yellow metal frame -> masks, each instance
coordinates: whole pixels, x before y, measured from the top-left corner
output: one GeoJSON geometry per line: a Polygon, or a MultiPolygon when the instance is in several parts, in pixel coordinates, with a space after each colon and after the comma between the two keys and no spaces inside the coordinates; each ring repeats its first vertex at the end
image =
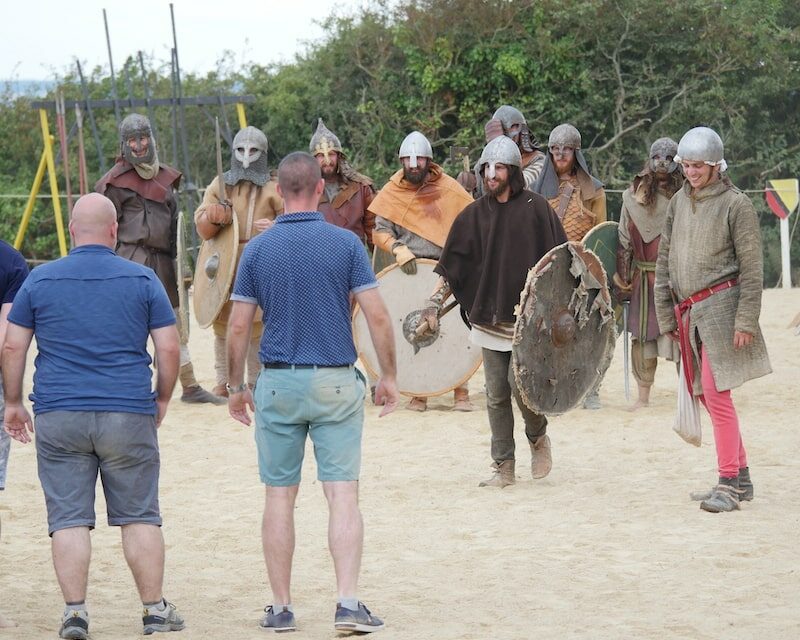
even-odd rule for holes
{"type": "Polygon", "coordinates": [[[240,127],[241,130],[247,126],[247,122],[245,113],[244,104],[242,103],[236,103],[236,109],[240,127]]]}
{"type": "Polygon", "coordinates": [[[14,247],[20,251],[31,218],[36,197],[40,191],[44,177],[45,169],[47,170],[52,199],[61,257],[66,256],[68,251],[55,167],[53,146],[54,138],[50,133],[46,109],[39,109],[40,122],[44,143],[44,147],[28,200],[25,208],[17,235],[14,242],[14,247]]]}

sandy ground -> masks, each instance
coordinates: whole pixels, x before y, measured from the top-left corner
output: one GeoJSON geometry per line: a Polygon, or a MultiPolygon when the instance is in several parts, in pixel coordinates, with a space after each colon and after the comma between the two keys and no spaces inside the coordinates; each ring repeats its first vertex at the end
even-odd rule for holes
{"type": "MultiPolygon", "coordinates": [[[[401,411],[379,420],[374,406],[367,409],[361,496],[367,533],[360,596],[388,623],[380,638],[426,639],[549,638],[570,639],[693,638],[800,638],[798,540],[800,514],[798,400],[800,340],[784,327],[800,308],[800,289],[766,291],[761,319],[775,372],[734,392],[755,483],[756,499],[733,514],[708,515],[687,499],[690,491],[710,487],[717,475],[708,417],[701,449],[686,445],[672,430],[676,380],[673,366],[660,366],[650,408],[634,414],[624,411],[621,340],[601,393],[604,408],[596,413],[578,410],[550,422],[555,467],[546,479],[533,482],[527,472],[528,452],[519,426],[518,484],[503,490],[476,487],[489,473],[489,436],[481,369],[469,384],[480,410],[468,415],[449,412],[452,396],[434,399],[425,415],[401,411]]],[[[252,432],[229,418],[226,407],[183,406],[176,396],[160,434],[162,454],[161,500],[167,549],[166,595],[180,606],[188,625],[178,638],[264,638],[255,621],[270,596],[261,554],[259,532],[263,491],[258,480],[252,432]]],[[[34,447],[13,444],[7,490],[0,497],[3,537],[0,547],[0,608],[22,625],[15,630],[0,630],[0,638],[55,638],[62,602],[51,565],[42,493],[37,479],[34,447]]],[[[293,597],[301,638],[332,638],[335,587],[326,545],[326,508],[309,448],[296,515],[297,535],[293,597]]],[[[136,638],[141,632],[140,611],[134,585],[123,558],[118,531],[105,526],[103,495],[98,491],[98,529],[94,532],[89,601],[93,639],[136,638]]],[[[212,333],[194,328],[190,346],[202,382],[210,387],[213,374],[212,333]]]]}

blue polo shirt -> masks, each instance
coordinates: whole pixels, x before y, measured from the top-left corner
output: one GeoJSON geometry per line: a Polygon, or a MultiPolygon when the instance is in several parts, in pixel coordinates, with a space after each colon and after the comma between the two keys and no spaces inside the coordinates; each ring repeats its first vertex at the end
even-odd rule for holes
{"type": "Polygon", "coordinates": [[[15,249],[4,241],[0,240],[0,304],[12,303],[20,287],[28,275],[29,271],[27,264],[23,256],[15,249]]]}
{"type": "Polygon", "coordinates": [[[152,270],[115,255],[112,249],[101,245],[82,245],[72,250],[68,256],[34,269],[17,294],[8,321],[33,330],[37,344],[33,392],[29,397],[36,415],[57,410],[88,411],[106,411],[154,414],[156,410],[147,342],[150,331],[173,324],[177,321],[164,288],[152,270]]]}
{"type": "Polygon", "coordinates": [[[350,294],[378,286],[363,245],[351,231],[327,223],[320,212],[299,212],[280,215],[271,228],[249,241],[243,253],[231,299],[258,305],[262,308],[264,329],[259,352],[261,361],[324,366],[337,366],[353,364],[357,357],[352,336],[350,294]]]}

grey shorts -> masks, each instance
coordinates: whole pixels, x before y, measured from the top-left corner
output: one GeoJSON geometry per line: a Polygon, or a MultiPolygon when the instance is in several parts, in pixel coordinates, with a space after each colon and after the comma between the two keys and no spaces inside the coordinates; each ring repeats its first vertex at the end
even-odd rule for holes
{"type": "Polygon", "coordinates": [[[115,526],[137,523],[161,525],[158,497],[160,460],[154,415],[117,412],[55,411],[38,415],[35,420],[38,473],[46,499],[49,534],[61,529],[83,526],[95,527],[95,487],[99,470],[107,505],[108,525],[115,526]]]}

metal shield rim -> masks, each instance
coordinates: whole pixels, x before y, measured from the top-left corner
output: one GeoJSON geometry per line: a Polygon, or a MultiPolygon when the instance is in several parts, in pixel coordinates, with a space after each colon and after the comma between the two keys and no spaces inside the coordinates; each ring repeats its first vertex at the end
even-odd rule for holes
{"type": "MultiPolygon", "coordinates": [[[[197,281],[207,282],[207,278],[201,266],[207,257],[206,253],[210,252],[215,243],[213,241],[219,237],[218,233],[214,238],[204,240],[198,253],[195,269],[195,294],[193,298],[193,306],[197,323],[202,328],[207,328],[216,320],[230,296],[237,264],[237,258],[231,260],[225,273],[228,284],[228,292],[209,319],[199,301],[203,298],[197,296],[197,281]]],[[[239,234],[239,226],[237,217],[234,213],[231,224],[219,233],[226,233],[229,228],[233,236],[234,254],[238,256],[239,234]]]]}

